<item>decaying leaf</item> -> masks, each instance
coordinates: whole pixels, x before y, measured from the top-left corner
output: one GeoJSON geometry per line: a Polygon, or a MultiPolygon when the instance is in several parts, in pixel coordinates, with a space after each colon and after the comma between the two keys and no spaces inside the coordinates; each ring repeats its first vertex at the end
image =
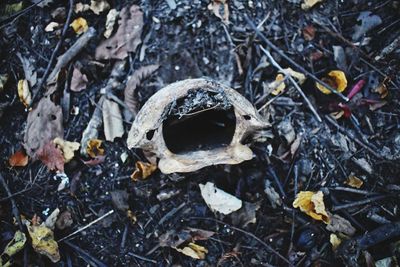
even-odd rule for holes
{"type": "Polygon", "coordinates": [[[208,5],[208,9],[212,11],[214,15],[220,19],[226,24],[230,23],[229,22],[229,11],[228,0],[212,0],[212,2],[208,5]],[[221,15],[220,10],[222,4],[223,6],[224,13],[225,14],[221,15]]]}
{"type": "Polygon", "coordinates": [[[62,110],[60,106],[56,106],[50,99],[49,97],[45,97],[40,100],[38,104],[28,115],[27,122],[27,126],[25,131],[24,142],[24,146],[27,153],[32,158],[36,159],[35,152],[46,143],[53,140],[57,137],[63,137],[63,121],[62,110]]]}
{"type": "Polygon", "coordinates": [[[14,14],[22,10],[24,2],[25,1],[21,1],[16,3],[10,4],[6,4],[8,2],[3,2],[3,3],[7,5],[2,6],[2,9],[0,15],[0,19],[3,20],[8,18],[14,14]]]}
{"type": "Polygon", "coordinates": [[[347,178],[346,182],[345,180],[345,184],[346,184],[352,187],[357,188],[361,188],[362,184],[363,186],[363,181],[359,178],[352,174],[347,178]]]}
{"type": "Polygon", "coordinates": [[[56,22],[50,22],[45,28],[45,32],[52,32],[56,29],[60,27],[60,24],[56,22]]]}
{"type": "Polygon", "coordinates": [[[107,1],[103,0],[91,0],[90,9],[91,10],[97,15],[98,15],[102,12],[109,9],[110,7],[109,3],[107,1]]]}
{"type": "Polygon", "coordinates": [[[327,230],[332,232],[335,233],[342,233],[349,236],[353,236],[355,234],[356,230],[351,224],[349,221],[342,217],[336,214],[329,214],[330,221],[328,225],[326,227],[327,230]]]}
{"type": "MultiPolygon", "coordinates": [[[[328,73],[327,77],[323,77],[321,80],[329,85],[334,89],[339,92],[343,92],[346,89],[347,85],[347,80],[344,72],[339,70],[333,70],[328,73]]],[[[316,86],[322,93],[327,94],[331,94],[331,91],[327,88],[321,84],[317,82],[316,86]]]]}
{"type": "Polygon", "coordinates": [[[334,251],[335,250],[338,248],[342,241],[336,234],[330,234],[330,242],[334,251]]]}
{"type": "Polygon", "coordinates": [[[293,208],[300,208],[300,210],[308,215],[314,219],[323,221],[324,223],[328,224],[330,220],[329,216],[325,209],[325,205],[323,199],[323,195],[322,191],[315,192],[309,191],[302,191],[297,194],[296,198],[293,203],[293,208]]]}
{"type": "Polygon", "coordinates": [[[49,170],[58,170],[62,172],[64,172],[64,158],[62,153],[60,149],[57,148],[55,144],[51,141],[49,141],[36,151],[36,155],[41,161],[43,164],[47,166],[49,170]]]}
{"type": "Polygon", "coordinates": [[[122,211],[126,212],[129,208],[128,202],[129,194],[124,190],[115,190],[110,192],[111,198],[111,200],[115,208],[121,211],[122,211]]]}
{"type": "Polygon", "coordinates": [[[311,8],[317,4],[318,3],[324,1],[322,0],[303,0],[305,1],[301,4],[301,8],[304,10],[307,10],[311,8]]]}
{"type": "Polygon", "coordinates": [[[103,148],[101,147],[102,145],[102,141],[98,139],[93,139],[89,140],[87,148],[86,147],[87,153],[90,157],[95,158],[99,156],[103,156],[105,152],[103,148]]]}
{"type": "Polygon", "coordinates": [[[129,9],[126,7],[123,8],[120,13],[120,18],[118,22],[119,26],[117,32],[110,38],[104,41],[97,47],[95,55],[96,59],[100,60],[117,59],[123,59],[127,57],[129,52],[134,52],[139,44],[141,43],[141,36],[143,25],[143,14],[138,5],[132,5],[129,9]]]}
{"type": "Polygon", "coordinates": [[[52,230],[54,230],[57,218],[60,212],[60,211],[57,207],[46,219],[44,223],[44,225],[48,228],[52,230]]]}
{"type": "Polygon", "coordinates": [[[137,222],[137,218],[135,214],[132,210],[130,210],[130,209],[126,211],[127,218],[128,218],[132,225],[133,225],[137,222]]]}
{"type": "Polygon", "coordinates": [[[61,151],[64,158],[65,163],[68,163],[74,156],[75,151],[76,151],[79,149],[80,145],[78,142],[74,142],[66,141],[61,138],[56,137],[53,141],[61,151]]]}
{"type": "Polygon", "coordinates": [[[24,151],[20,150],[16,152],[9,158],[9,165],[12,167],[23,167],[27,165],[28,163],[28,157],[25,153],[24,151]]]}
{"type": "Polygon", "coordinates": [[[136,182],[136,181],[143,180],[147,178],[154,172],[157,170],[157,166],[156,164],[148,163],[140,161],[137,161],[135,164],[136,169],[135,170],[131,176],[131,179],[136,182]]]}
{"type": "Polygon", "coordinates": [[[8,74],[0,74],[0,92],[2,92],[6,83],[8,79],[8,74]]]}
{"type": "Polygon", "coordinates": [[[306,77],[303,73],[295,71],[291,68],[285,68],[287,69],[283,69],[282,72],[283,74],[292,76],[295,80],[297,80],[300,85],[301,85],[305,82],[306,78],[306,77]]]}
{"type": "Polygon", "coordinates": [[[86,75],[81,73],[81,71],[77,68],[75,67],[72,74],[70,90],[75,92],[79,92],[85,89],[86,89],[88,81],[87,77],[86,75]]]}
{"type": "Polygon", "coordinates": [[[115,138],[123,136],[124,132],[122,116],[119,106],[117,103],[108,99],[105,99],[102,106],[103,108],[103,121],[104,131],[105,137],[107,141],[114,141],[115,138]]]}
{"type": "Polygon", "coordinates": [[[40,254],[47,256],[54,263],[60,261],[60,256],[57,242],[54,239],[54,234],[52,230],[47,227],[43,224],[39,225],[32,223],[26,222],[28,231],[32,241],[32,246],[35,251],[40,254]]]}
{"type": "Polygon", "coordinates": [[[249,224],[255,224],[256,222],[256,212],[260,207],[260,203],[252,203],[244,201],[242,207],[238,210],[234,212],[229,215],[232,219],[232,221],[233,225],[237,225],[241,227],[245,227],[249,224]]]}
{"type": "Polygon", "coordinates": [[[373,90],[373,92],[378,93],[382,99],[387,97],[387,96],[389,92],[387,88],[387,84],[390,79],[389,78],[385,78],[378,86],[378,87],[373,90]]]}
{"type": "Polygon", "coordinates": [[[357,41],[363,37],[367,32],[378,26],[382,23],[382,18],[381,20],[380,16],[374,14],[370,11],[363,11],[362,13],[361,11],[357,19],[357,23],[354,24],[354,32],[352,35],[352,39],[353,41],[357,41]]]}
{"type": "Polygon", "coordinates": [[[79,35],[85,32],[89,29],[86,19],[80,17],[76,19],[69,25],[73,28],[73,29],[77,35],[79,35]]]}
{"type": "Polygon", "coordinates": [[[194,259],[204,259],[206,254],[208,251],[205,247],[198,245],[194,243],[190,242],[188,245],[182,248],[175,248],[178,252],[182,252],[181,253],[194,259]]]}
{"type": "MultiPolygon", "coordinates": [[[[34,64],[35,60],[32,57],[26,58],[19,53],[17,53],[17,55],[21,62],[24,72],[25,78],[28,82],[28,84],[30,87],[31,89],[37,82],[37,76],[36,67],[34,64]]],[[[0,90],[1,92],[1,88],[0,90]]]]}
{"type": "Polygon", "coordinates": [[[239,210],[242,206],[242,200],[241,200],[230,194],[229,194],[222,190],[217,188],[214,183],[208,182],[207,181],[206,185],[202,184],[199,184],[201,194],[208,207],[214,212],[218,212],[227,215],[235,211],[239,210]]]}
{"type": "Polygon", "coordinates": [[[72,213],[66,210],[59,214],[58,219],[57,219],[55,224],[57,228],[58,229],[63,230],[69,227],[73,224],[72,213]]]}
{"type": "Polygon", "coordinates": [[[82,2],[80,2],[76,4],[74,8],[74,12],[78,14],[78,13],[83,12],[84,12],[90,9],[90,5],[81,3],[82,2]]]}
{"type": "Polygon", "coordinates": [[[26,107],[30,106],[30,105],[32,101],[31,93],[29,87],[28,82],[25,78],[24,80],[19,80],[18,85],[18,95],[20,100],[24,105],[26,107]]]}
{"type": "Polygon", "coordinates": [[[306,41],[310,41],[314,39],[316,30],[314,26],[312,25],[308,25],[304,28],[303,29],[303,34],[304,38],[306,41]]]}
{"type": "Polygon", "coordinates": [[[148,77],[159,68],[159,64],[154,64],[156,65],[149,65],[141,67],[132,74],[128,79],[124,92],[124,101],[128,107],[130,111],[134,114],[137,114],[138,110],[138,104],[135,96],[135,92],[137,88],[142,82],[142,81],[148,77]]]}
{"type": "Polygon", "coordinates": [[[5,255],[9,258],[10,258],[22,250],[25,245],[27,239],[24,233],[18,230],[17,230],[14,235],[13,239],[8,243],[3,252],[0,256],[0,266],[5,267],[12,266],[12,261],[11,259],[7,260],[9,261],[3,262],[3,258],[6,258],[5,255]]]}
{"type": "Polygon", "coordinates": [[[113,31],[114,26],[118,16],[119,12],[115,9],[111,9],[108,13],[105,25],[105,32],[103,33],[104,37],[108,39],[111,35],[113,31]]]}

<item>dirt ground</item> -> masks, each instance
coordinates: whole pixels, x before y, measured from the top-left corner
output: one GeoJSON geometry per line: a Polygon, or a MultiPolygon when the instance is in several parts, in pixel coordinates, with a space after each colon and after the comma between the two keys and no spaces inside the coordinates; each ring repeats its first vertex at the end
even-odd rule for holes
{"type": "MultiPolygon", "coordinates": [[[[324,0],[307,9],[303,0],[196,0],[108,1],[109,7],[96,14],[91,8],[81,12],[74,11],[78,2],[91,6],[89,1],[61,1],[7,1],[0,3],[0,179],[0,253],[19,229],[28,239],[15,255],[1,254],[3,264],[11,258],[13,266],[330,266],[399,266],[400,258],[400,77],[400,1],[324,0]],[[158,169],[148,177],[131,178],[136,163],[149,161],[141,149],[128,149],[126,139],[136,113],[155,92],[172,82],[198,77],[207,77],[235,89],[248,99],[271,126],[242,141],[253,150],[254,159],[235,165],[217,165],[186,173],[163,174],[158,169]],[[115,102],[123,117],[123,135],[111,141],[106,137],[101,121],[94,139],[101,140],[101,147],[94,149],[94,157],[78,149],[71,160],[55,161],[59,147],[53,155],[42,147],[30,148],[56,137],[86,145],[81,139],[96,111],[102,113],[102,100],[115,102]],[[110,8],[120,11],[137,4],[136,16],[142,11],[143,24],[131,17],[132,28],[127,27],[127,34],[140,30],[130,50],[121,58],[98,58],[98,49],[105,39],[103,34],[110,8]],[[198,185],[213,182],[219,188],[243,201],[243,208],[228,215],[211,211],[202,196],[198,185]],[[59,259],[54,263],[47,254],[38,252],[29,227],[37,226],[58,208],[60,212],[50,238],[58,242],[59,259]],[[93,28],[95,32],[88,42],[58,71],[55,86],[48,78],[63,55],[93,28]],[[323,211],[318,211],[317,204],[309,202],[306,213],[293,205],[298,193],[306,191],[323,194],[323,211]],[[347,81],[343,92],[327,94],[318,89],[316,83],[324,82],[338,91],[343,79],[329,78],[329,72],[339,70],[347,81]],[[79,17],[86,19],[89,30],[80,35],[69,24],[79,17]],[[19,166],[10,159],[18,150],[29,155],[29,162],[19,166]],[[55,108],[61,116],[45,117],[37,127],[37,118],[55,108]],[[17,91],[24,86],[21,80],[27,81],[31,101],[17,91]],[[180,251],[191,246],[196,255],[188,256],[180,251]],[[125,66],[116,74],[111,72],[120,61],[125,66]],[[152,65],[156,67],[139,73],[140,68],[152,65]],[[52,22],[59,23],[53,30],[46,27],[52,22]],[[66,176],[69,181],[60,189],[60,183],[66,176]],[[83,89],[71,81],[78,77],[83,89]],[[296,71],[290,75],[278,68],[296,71]],[[38,105],[45,97],[50,104],[38,105]],[[132,102],[126,101],[129,88],[132,102]]],[[[117,21],[112,29],[111,40],[119,31],[117,21]]]]}

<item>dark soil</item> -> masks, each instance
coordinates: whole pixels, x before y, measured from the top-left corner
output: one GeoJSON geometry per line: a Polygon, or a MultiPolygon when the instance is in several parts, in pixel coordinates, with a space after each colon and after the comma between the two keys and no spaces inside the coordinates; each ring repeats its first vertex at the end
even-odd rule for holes
{"type": "MultiPolygon", "coordinates": [[[[400,1],[324,0],[308,11],[302,10],[300,1],[229,0],[229,24],[225,24],[207,8],[209,1],[191,0],[176,0],[177,8],[172,10],[166,0],[142,1],[108,1],[116,10],[136,3],[144,13],[143,42],[136,52],[130,54],[124,80],[138,68],[150,64],[159,64],[160,68],[140,85],[136,96],[141,106],[158,90],[172,82],[189,78],[206,76],[228,85],[243,94],[272,124],[271,129],[247,140],[255,154],[254,160],[231,166],[211,166],[192,173],[165,175],[158,171],[146,180],[133,182],[130,177],[138,160],[147,161],[141,150],[127,149],[126,138],[132,122],[125,122],[126,135],[111,142],[103,142],[106,155],[105,162],[89,167],[82,162],[89,159],[78,155],[64,167],[71,183],[63,191],[57,191],[60,180],[39,161],[30,160],[26,167],[9,167],[8,158],[22,147],[28,112],[18,98],[17,82],[25,77],[18,53],[31,61],[40,80],[60,37],[52,32],[45,32],[44,28],[52,21],[50,13],[58,7],[68,8],[68,1],[54,1],[42,9],[25,0],[23,11],[2,17],[0,24],[0,74],[8,74],[9,79],[0,95],[0,173],[7,183],[21,215],[30,220],[35,214],[44,219],[56,208],[71,211],[73,225],[63,230],[55,229],[55,240],[60,239],[85,226],[110,210],[116,210],[113,214],[64,241],[59,242],[61,260],[54,264],[34,251],[30,245],[14,257],[15,266],[218,266],[289,266],[328,266],[361,265],[391,257],[393,266],[400,260],[400,210],[400,109],[399,46],[381,59],[375,60],[387,46],[400,36],[400,1]],[[262,40],[248,24],[245,15],[256,25],[263,23],[259,31],[295,62],[320,79],[332,70],[342,69],[349,83],[344,95],[360,80],[367,82],[361,91],[347,103],[335,94],[325,95],[316,89],[314,80],[309,77],[301,87],[323,121],[318,121],[296,89],[289,82],[280,97],[265,93],[265,85],[276,79],[277,71],[260,48],[265,47],[282,67],[300,71],[262,40]],[[342,237],[342,246],[336,251],[332,249],[329,232],[324,223],[313,219],[291,205],[298,191],[322,191],[327,210],[348,220],[357,230],[353,237],[342,237]],[[248,212],[237,218],[213,213],[203,201],[198,183],[214,182],[221,189],[247,202],[259,204],[255,223],[247,223],[248,212]],[[204,260],[193,259],[169,247],[159,247],[159,236],[173,230],[178,232],[190,227],[216,232],[212,238],[195,242],[209,250],[204,260]],[[362,11],[369,11],[383,21],[356,40],[352,40],[356,25],[363,26],[357,19],[362,11]],[[128,193],[127,205],[136,217],[135,223],[110,195],[121,194],[121,189],[128,193]],[[266,196],[265,189],[271,187],[279,194],[281,205],[277,205],[266,196]],[[351,174],[365,182],[359,190],[345,183],[351,174]],[[346,55],[335,60],[332,46],[342,46],[346,55]],[[290,154],[293,130],[300,142],[298,149],[290,154]],[[374,90],[385,81],[389,95],[384,96],[374,90]],[[345,110],[345,115],[337,120],[327,117],[330,113],[345,110]],[[363,238],[364,234],[378,230],[379,234],[368,236],[368,243],[363,238]],[[126,161],[120,160],[123,153],[129,154],[126,161]],[[387,103],[376,110],[372,104],[382,104],[387,103]],[[279,257],[275,252],[281,253],[286,261],[279,257]],[[270,100],[269,106],[262,108],[270,100]]],[[[102,38],[107,11],[98,15],[88,12],[72,15],[72,20],[82,15],[98,33],[71,63],[81,64],[89,80],[88,88],[79,93],[71,92],[70,106],[79,107],[79,114],[70,116],[64,122],[64,139],[79,142],[101,95],[100,90],[107,84],[114,60],[94,64],[94,51],[102,38]]],[[[13,219],[12,206],[4,187],[0,187],[0,252],[18,229],[13,219]]],[[[78,38],[70,27],[58,55],[62,55],[78,38]]],[[[171,140],[177,150],[185,150],[185,139],[171,140]]],[[[218,111],[207,115],[228,121],[218,111]]],[[[54,99],[59,105],[63,97],[61,89],[54,99]]],[[[178,127],[171,130],[169,139],[182,130],[178,127]]],[[[187,134],[200,135],[205,128],[187,134]]],[[[122,99],[122,89],[114,93],[122,99]]],[[[15,1],[0,4],[1,9],[15,1]]],[[[42,88],[35,102],[44,94],[42,88]]],[[[99,139],[105,139],[101,131],[99,139]]]]}

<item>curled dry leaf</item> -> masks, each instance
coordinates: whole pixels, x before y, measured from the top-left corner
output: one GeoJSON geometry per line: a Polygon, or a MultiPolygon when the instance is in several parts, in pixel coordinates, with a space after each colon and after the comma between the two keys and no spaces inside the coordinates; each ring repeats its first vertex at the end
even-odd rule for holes
{"type": "Polygon", "coordinates": [[[300,210],[308,215],[314,219],[322,221],[327,224],[328,224],[330,220],[329,216],[326,211],[323,199],[323,195],[322,191],[315,192],[309,191],[302,191],[297,194],[296,198],[293,203],[293,208],[300,208],[300,210]]]}
{"type": "Polygon", "coordinates": [[[24,151],[20,150],[16,152],[9,158],[9,165],[12,167],[23,167],[27,165],[28,163],[28,157],[25,153],[24,151]]]}
{"type": "Polygon", "coordinates": [[[270,88],[274,88],[271,94],[276,96],[283,92],[286,87],[285,82],[285,77],[284,75],[279,73],[276,77],[274,82],[271,83],[267,86],[270,88]]]}
{"type": "Polygon", "coordinates": [[[342,217],[336,214],[329,214],[330,221],[329,223],[326,227],[327,230],[334,233],[342,233],[349,236],[353,236],[355,234],[356,230],[351,224],[349,221],[342,217]]]}
{"type": "MultiPolygon", "coordinates": [[[[322,77],[324,78],[320,79],[329,85],[334,89],[339,92],[342,92],[346,89],[347,85],[347,80],[344,72],[339,70],[333,70],[328,73],[327,77],[322,77]]],[[[321,84],[317,82],[316,85],[317,89],[319,89],[322,93],[327,94],[331,94],[331,91],[327,88],[321,84]]]]}
{"type": "Polygon", "coordinates": [[[102,145],[102,141],[98,139],[93,139],[89,140],[87,148],[87,153],[90,157],[95,158],[99,156],[103,156],[105,152],[103,148],[101,147],[102,145]]]}
{"type": "Polygon", "coordinates": [[[335,250],[338,248],[342,241],[336,234],[330,234],[330,242],[334,251],[335,250]]]}
{"type": "Polygon", "coordinates": [[[55,224],[57,229],[63,230],[69,227],[73,224],[72,213],[66,210],[61,213],[60,214],[57,219],[55,224]]]}
{"type": "Polygon", "coordinates": [[[43,164],[47,166],[49,170],[53,171],[54,170],[58,170],[62,172],[64,172],[64,158],[62,152],[56,146],[52,141],[49,141],[36,151],[36,155],[43,164]]]}
{"type": "Polygon", "coordinates": [[[56,22],[50,22],[45,28],[45,32],[52,32],[56,29],[60,27],[60,24],[56,22]]]}
{"type": "Polygon", "coordinates": [[[60,261],[60,256],[58,247],[58,243],[54,239],[54,235],[53,231],[44,225],[44,223],[40,225],[32,224],[32,225],[27,221],[27,228],[32,241],[32,246],[35,251],[40,254],[47,256],[54,263],[60,261]]]}
{"type": "Polygon", "coordinates": [[[234,196],[216,187],[214,183],[208,182],[207,181],[206,185],[202,184],[199,184],[201,194],[208,207],[214,212],[218,212],[227,215],[235,211],[239,210],[242,206],[242,201],[234,196]]]}
{"type": "Polygon", "coordinates": [[[48,228],[52,230],[54,230],[55,224],[58,216],[60,212],[60,211],[57,207],[46,219],[44,223],[44,225],[48,228]]]}
{"type": "Polygon", "coordinates": [[[86,4],[84,4],[80,2],[81,3],[77,3],[74,8],[74,12],[78,14],[78,13],[83,12],[84,12],[90,9],[90,5],[86,4]]]}
{"type": "Polygon", "coordinates": [[[79,35],[85,32],[89,29],[86,19],[80,17],[76,19],[69,25],[73,28],[73,29],[77,35],[79,35]]]}
{"type": "Polygon", "coordinates": [[[136,169],[135,170],[131,176],[131,179],[136,182],[136,181],[143,180],[147,178],[158,169],[156,164],[148,163],[140,161],[137,161],[135,164],[136,169]]]}
{"type": "Polygon", "coordinates": [[[318,3],[324,1],[322,0],[303,0],[305,1],[301,4],[301,8],[304,10],[307,10],[311,8],[317,4],[318,3]]]}
{"type": "Polygon", "coordinates": [[[11,259],[7,260],[9,261],[3,262],[3,258],[6,258],[5,255],[9,258],[10,258],[16,254],[23,249],[27,240],[27,239],[24,233],[18,230],[17,230],[14,235],[13,239],[7,244],[3,252],[0,256],[0,266],[4,267],[13,266],[12,264],[12,260],[11,259]]]}
{"type": "Polygon", "coordinates": [[[352,174],[347,178],[346,182],[345,180],[345,184],[346,184],[352,187],[357,188],[361,188],[362,184],[363,186],[363,181],[359,178],[352,174]]]}
{"type": "Polygon", "coordinates": [[[104,41],[97,47],[95,55],[96,59],[100,60],[117,59],[123,59],[127,57],[129,52],[134,52],[139,44],[141,43],[141,37],[143,25],[143,14],[138,5],[132,5],[129,9],[126,7],[123,8],[120,13],[120,18],[118,22],[119,26],[117,32],[110,38],[104,41]]]}
{"type": "Polygon", "coordinates": [[[105,32],[103,33],[104,37],[108,39],[111,35],[113,31],[114,26],[118,16],[119,12],[115,9],[111,9],[108,13],[105,25],[105,32]]]}
{"type": "Polygon", "coordinates": [[[300,85],[301,85],[305,82],[306,78],[306,77],[303,73],[295,71],[291,68],[285,68],[287,69],[283,69],[282,72],[283,74],[292,76],[295,80],[297,80],[300,85]]]}
{"type": "Polygon", "coordinates": [[[212,11],[214,15],[220,19],[226,24],[230,23],[229,22],[229,11],[228,0],[212,0],[212,2],[208,5],[208,9],[212,11]],[[222,16],[220,12],[221,4],[223,7],[223,14],[222,16]]]}
{"type": "Polygon", "coordinates": [[[107,1],[103,0],[91,0],[90,9],[91,10],[97,15],[98,15],[102,12],[109,9],[110,7],[109,3],[107,1]]]}
{"type": "Polygon", "coordinates": [[[18,85],[18,95],[20,100],[24,105],[26,107],[30,106],[30,105],[32,101],[31,93],[29,87],[28,82],[25,78],[24,80],[19,80],[18,85]]]}
{"type": "Polygon", "coordinates": [[[115,138],[123,136],[124,132],[122,116],[119,106],[117,103],[108,99],[105,99],[102,106],[103,108],[103,121],[104,131],[105,137],[107,141],[114,141],[115,138]]]}
{"type": "Polygon", "coordinates": [[[206,254],[208,251],[205,247],[198,245],[192,242],[191,241],[188,245],[182,248],[173,248],[175,249],[179,252],[194,259],[204,259],[206,254]]]}
{"type": "Polygon", "coordinates": [[[65,163],[68,163],[74,156],[75,151],[76,151],[79,149],[80,145],[78,142],[74,142],[66,141],[61,138],[56,137],[53,141],[61,151],[64,158],[65,163]]]}
{"type": "Polygon", "coordinates": [[[314,26],[312,25],[308,25],[304,28],[303,29],[303,36],[306,41],[310,41],[314,39],[316,30],[314,26]]]}
{"type": "Polygon", "coordinates": [[[27,126],[25,131],[24,142],[24,147],[26,151],[29,156],[35,159],[37,158],[35,154],[37,149],[38,149],[48,142],[52,140],[57,137],[63,137],[63,123],[62,110],[60,106],[56,106],[50,99],[49,97],[45,97],[40,100],[38,104],[28,115],[27,122],[27,126]]]}
{"type": "Polygon", "coordinates": [[[85,89],[86,89],[88,81],[87,77],[86,75],[81,73],[81,71],[77,68],[75,67],[72,74],[70,90],[75,92],[79,92],[85,89]]]}
{"type": "Polygon", "coordinates": [[[390,79],[389,78],[385,78],[378,86],[378,87],[373,90],[373,92],[378,93],[382,99],[387,97],[388,93],[389,92],[387,88],[387,84],[390,79]]]}

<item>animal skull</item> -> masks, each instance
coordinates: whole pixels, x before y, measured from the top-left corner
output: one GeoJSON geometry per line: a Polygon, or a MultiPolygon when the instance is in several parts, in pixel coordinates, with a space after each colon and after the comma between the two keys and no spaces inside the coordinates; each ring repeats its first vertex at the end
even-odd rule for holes
{"type": "Polygon", "coordinates": [[[268,127],[269,123],[260,116],[250,102],[233,89],[214,81],[202,78],[197,79],[189,79],[173,83],[161,89],[148,100],[137,115],[129,133],[127,142],[129,148],[141,148],[145,151],[155,155],[159,159],[158,168],[165,174],[177,172],[192,172],[207,166],[221,164],[237,164],[252,158],[253,154],[250,148],[242,143],[244,139],[257,131],[268,127]]]}

